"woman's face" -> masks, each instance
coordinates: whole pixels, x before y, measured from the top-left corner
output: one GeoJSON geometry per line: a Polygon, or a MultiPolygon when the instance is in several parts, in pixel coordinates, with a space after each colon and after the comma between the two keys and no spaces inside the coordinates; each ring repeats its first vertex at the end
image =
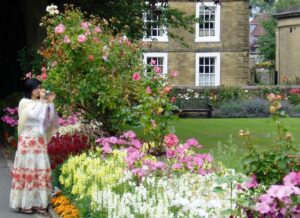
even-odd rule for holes
{"type": "Polygon", "coordinates": [[[32,99],[36,99],[40,97],[41,86],[40,85],[32,91],[32,96],[31,94],[32,99]]]}

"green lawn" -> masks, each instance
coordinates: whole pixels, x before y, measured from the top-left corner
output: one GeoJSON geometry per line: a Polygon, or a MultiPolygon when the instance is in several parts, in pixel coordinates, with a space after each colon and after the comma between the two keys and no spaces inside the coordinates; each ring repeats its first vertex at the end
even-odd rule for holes
{"type": "MultiPolygon", "coordinates": [[[[215,119],[180,119],[174,122],[176,134],[182,142],[189,138],[196,138],[201,145],[203,145],[203,152],[211,152],[216,160],[222,161],[226,166],[236,168],[237,170],[241,170],[241,162],[243,155],[247,150],[242,139],[239,135],[239,130],[249,130],[252,138],[253,142],[263,149],[267,149],[274,144],[276,127],[275,122],[269,118],[245,118],[223,119],[215,119]],[[228,143],[229,136],[232,135],[232,141],[228,143]]],[[[285,118],[283,120],[289,132],[293,133],[294,140],[296,144],[300,144],[300,118],[285,118]]]]}
{"type": "MultiPolygon", "coordinates": [[[[276,132],[276,125],[274,121],[268,118],[244,118],[242,119],[180,119],[174,123],[176,131],[176,133],[182,141],[192,137],[197,139],[199,143],[203,145],[203,152],[211,152],[216,160],[223,162],[226,166],[235,168],[240,171],[243,169],[241,163],[243,156],[247,150],[243,140],[239,135],[239,130],[249,130],[252,139],[254,143],[263,149],[268,149],[273,145],[276,137],[275,130],[276,132]],[[230,134],[232,136],[232,140],[228,143],[230,134]]],[[[295,144],[300,144],[300,118],[287,118],[283,120],[289,132],[293,134],[295,144]]]]}

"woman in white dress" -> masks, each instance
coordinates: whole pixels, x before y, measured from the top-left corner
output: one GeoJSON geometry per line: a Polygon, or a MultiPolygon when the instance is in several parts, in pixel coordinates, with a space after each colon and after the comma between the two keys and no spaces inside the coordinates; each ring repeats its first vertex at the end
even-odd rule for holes
{"type": "Polygon", "coordinates": [[[18,123],[18,146],[15,157],[14,165],[12,171],[12,185],[10,197],[10,207],[24,213],[35,213],[45,214],[50,200],[52,187],[51,171],[48,154],[47,153],[47,145],[56,128],[58,127],[58,121],[55,109],[53,103],[55,96],[54,94],[47,96],[45,90],[41,89],[40,81],[36,79],[30,79],[25,82],[25,87],[24,98],[20,101],[18,109],[19,120],[18,123]]]}

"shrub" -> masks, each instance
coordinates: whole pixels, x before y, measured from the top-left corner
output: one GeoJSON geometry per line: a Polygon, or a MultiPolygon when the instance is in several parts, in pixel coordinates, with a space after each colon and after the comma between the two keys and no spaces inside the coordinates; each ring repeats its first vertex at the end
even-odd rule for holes
{"type": "Polygon", "coordinates": [[[83,13],[79,10],[68,6],[64,13],[48,14],[41,21],[47,32],[46,45],[39,51],[47,61],[48,77],[44,83],[45,87],[57,93],[57,103],[61,111],[80,112],[87,121],[95,120],[103,124],[99,127],[104,129],[108,135],[120,132],[125,125],[142,125],[147,133],[155,138],[154,140],[159,141],[169,132],[169,123],[172,107],[168,94],[171,88],[168,77],[161,74],[161,69],[152,62],[145,68],[141,63],[141,54],[142,42],[136,43],[121,35],[115,36],[108,30],[107,21],[94,17],[85,18],[83,13]]]}
{"type": "Polygon", "coordinates": [[[271,149],[261,151],[261,147],[258,148],[253,144],[248,131],[247,132],[241,131],[240,135],[245,138],[245,142],[249,149],[249,152],[244,159],[243,164],[246,173],[250,175],[255,174],[258,182],[259,182],[265,185],[279,184],[283,177],[291,171],[300,171],[299,160],[296,158],[292,158],[297,151],[296,147],[293,142],[291,133],[288,132],[281,118],[286,116],[284,112],[280,110],[281,106],[280,102],[282,97],[281,95],[269,94],[268,99],[270,103],[269,111],[271,112],[272,118],[276,124],[277,127],[275,143],[271,149]]]}
{"type": "Polygon", "coordinates": [[[225,117],[239,118],[258,117],[265,117],[269,116],[268,105],[267,101],[263,99],[257,98],[253,99],[238,101],[229,101],[224,103],[220,106],[216,115],[214,116],[225,117]]]}

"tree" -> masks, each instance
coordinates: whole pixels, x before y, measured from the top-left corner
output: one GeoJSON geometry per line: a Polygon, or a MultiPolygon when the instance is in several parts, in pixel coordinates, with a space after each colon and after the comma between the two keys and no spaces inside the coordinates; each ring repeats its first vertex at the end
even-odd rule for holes
{"type": "Polygon", "coordinates": [[[262,26],[266,33],[259,37],[258,41],[260,54],[263,60],[268,61],[275,61],[276,41],[275,32],[277,24],[277,20],[272,16],[273,14],[282,10],[285,10],[291,7],[294,7],[300,5],[300,0],[283,0],[277,1],[271,0],[267,1],[263,0],[251,0],[251,4],[255,7],[261,12],[265,12],[269,14],[269,19],[262,22],[262,26]]]}
{"type": "MultiPolygon", "coordinates": [[[[149,14],[150,16],[157,15],[159,19],[152,24],[154,25],[161,25],[167,27],[169,36],[175,38],[179,38],[174,32],[170,32],[170,28],[178,28],[182,27],[190,32],[194,32],[194,28],[193,24],[197,21],[194,15],[187,15],[180,10],[169,7],[168,0],[115,0],[108,1],[106,0],[68,0],[67,2],[80,7],[84,11],[86,11],[90,14],[94,14],[106,20],[114,34],[124,33],[128,38],[137,40],[142,39],[148,27],[144,25],[144,15],[149,14]]],[[[188,0],[192,2],[203,2],[203,0],[188,0]]],[[[219,4],[219,0],[215,0],[215,4],[219,4]]]]}

